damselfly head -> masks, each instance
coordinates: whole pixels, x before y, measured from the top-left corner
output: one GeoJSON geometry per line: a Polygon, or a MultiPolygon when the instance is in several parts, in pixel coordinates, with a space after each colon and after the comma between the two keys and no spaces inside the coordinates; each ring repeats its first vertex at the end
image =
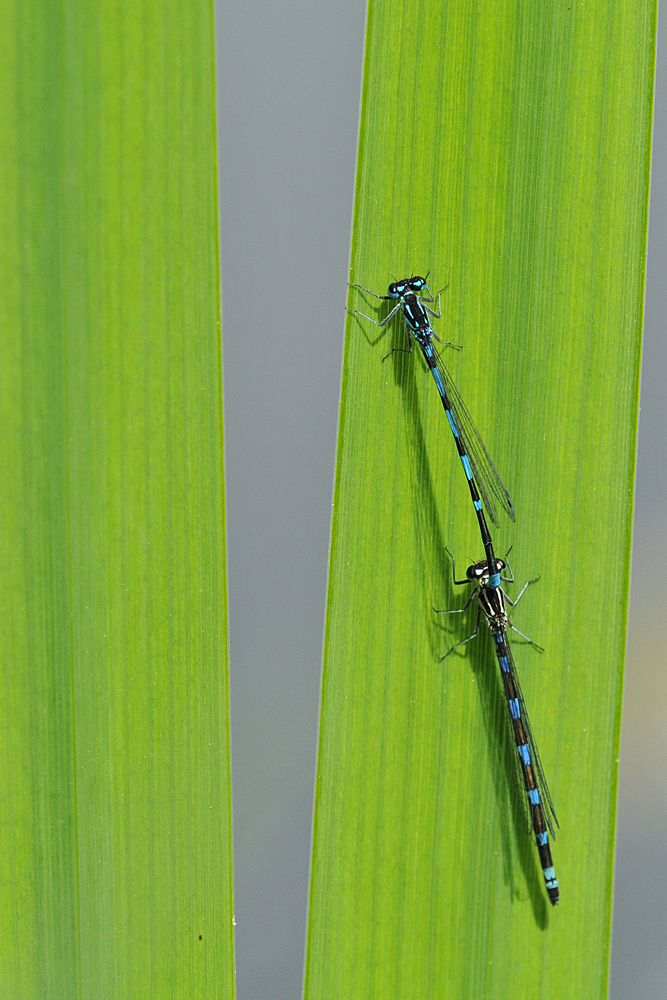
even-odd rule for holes
{"type": "Polygon", "coordinates": [[[414,277],[402,279],[391,283],[388,288],[388,296],[392,298],[399,298],[403,296],[408,292],[420,292],[426,285],[426,279],[420,276],[412,276],[414,277]]]}
{"type": "MultiPolygon", "coordinates": [[[[477,582],[489,577],[488,564],[486,560],[482,560],[477,563],[468,567],[466,574],[468,579],[472,582],[477,582]]],[[[496,570],[499,574],[505,567],[505,561],[501,559],[496,559],[496,570]]]]}
{"type": "Polygon", "coordinates": [[[471,581],[477,581],[482,579],[486,575],[488,575],[487,562],[484,560],[473,565],[469,566],[466,572],[467,578],[471,581]]]}

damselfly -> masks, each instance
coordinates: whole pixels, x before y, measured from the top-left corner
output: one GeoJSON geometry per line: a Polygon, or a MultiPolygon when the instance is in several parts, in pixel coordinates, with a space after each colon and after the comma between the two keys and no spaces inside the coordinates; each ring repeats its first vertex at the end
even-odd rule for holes
{"type": "MultiPolygon", "coordinates": [[[[449,343],[440,339],[433,330],[428,314],[440,319],[440,291],[437,296],[438,312],[426,304],[436,302],[427,285],[427,277],[414,276],[390,283],[387,295],[379,295],[360,285],[352,285],[382,300],[398,300],[395,306],[383,320],[379,321],[354,308],[348,311],[362,316],[380,327],[386,326],[398,312],[402,311],[407,330],[409,347],[405,353],[413,353],[412,337],[418,343],[435,382],[449,423],[466,476],[476,512],[489,565],[494,566],[496,562],[489,531],[484,515],[481,496],[491,521],[498,526],[497,510],[493,497],[497,499],[511,519],[515,520],[515,511],[509,494],[453,381],[433,343],[434,339],[443,344],[449,343]]],[[[496,573],[489,576],[489,587],[500,587],[500,580],[496,573]]],[[[383,360],[395,351],[404,351],[395,347],[383,360]]]]}
{"type": "MultiPolygon", "coordinates": [[[[451,647],[442,658],[477,636],[482,612],[493,637],[496,654],[500,667],[505,697],[528,802],[531,828],[535,836],[547,892],[551,903],[555,906],[559,901],[559,889],[550,850],[549,837],[555,838],[554,825],[558,827],[558,822],[529,720],[508,638],[508,632],[511,628],[542,652],[540,647],[517,629],[510,621],[506,612],[505,601],[514,608],[528,587],[537,580],[529,580],[513,602],[500,586],[489,585],[490,575],[487,561],[483,560],[467,568],[465,580],[456,580],[454,556],[447,550],[452,559],[453,580],[455,585],[471,583],[475,586],[463,608],[434,612],[447,614],[464,612],[476,597],[478,602],[476,625],[472,635],[451,647]]],[[[506,560],[497,559],[495,563],[496,573],[503,582],[514,583],[514,577],[506,560]],[[511,576],[501,576],[506,567],[511,576]]]]}

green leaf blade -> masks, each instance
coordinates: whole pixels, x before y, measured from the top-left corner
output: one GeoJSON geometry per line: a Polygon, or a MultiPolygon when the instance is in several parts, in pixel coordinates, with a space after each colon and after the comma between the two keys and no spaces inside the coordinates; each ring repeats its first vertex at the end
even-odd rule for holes
{"type": "Polygon", "coordinates": [[[9,996],[233,996],[233,949],[224,501],[212,8],[209,4],[5,4],[2,77],[3,201],[8,210],[0,272],[3,304],[2,439],[6,444],[6,488],[0,497],[6,574],[3,581],[3,773],[3,994],[9,996]]]}
{"type": "MultiPolygon", "coordinates": [[[[545,895],[535,847],[527,835],[498,670],[488,634],[441,663],[442,652],[474,630],[475,613],[437,620],[429,609],[461,607],[467,596],[452,586],[446,546],[456,553],[459,572],[483,555],[474,515],[439,400],[418,352],[379,361],[391,347],[407,345],[399,322],[383,333],[357,316],[348,320],[332,541],[305,996],[405,997],[602,997],[607,984],[617,763],[630,549],[650,146],[656,8],[631,4],[530,8],[515,4],[448,6],[370,3],[350,280],[382,293],[392,278],[431,270],[431,288],[449,283],[436,333],[466,348],[444,356],[513,497],[518,513],[516,527],[505,519],[493,536],[500,555],[513,545],[512,563],[518,583],[542,573],[512,616],[518,628],[547,648],[542,656],[513,636],[513,652],[561,827],[553,852],[563,900],[554,912],[545,895]]],[[[352,289],[349,305],[381,318],[377,301],[352,289]]]]}

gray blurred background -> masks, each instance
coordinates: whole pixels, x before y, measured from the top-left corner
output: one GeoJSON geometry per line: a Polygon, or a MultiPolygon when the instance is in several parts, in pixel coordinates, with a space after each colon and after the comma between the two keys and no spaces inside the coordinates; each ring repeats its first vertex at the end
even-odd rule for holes
{"type": "MultiPolygon", "coordinates": [[[[219,170],[221,203],[231,674],[237,969],[238,1000],[297,1000],[301,996],[324,608],[366,0],[217,0],[219,170]]],[[[611,988],[611,1000],[663,1000],[667,993],[667,877],[662,836],[667,822],[667,621],[660,598],[667,593],[667,473],[665,468],[667,343],[663,330],[667,284],[663,277],[667,258],[667,27],[658,58],[644,350],[630,621],[622,745],[611,988]]],[[[591,638],[594,642],[597,595],[590,594],[591,638]]]]}

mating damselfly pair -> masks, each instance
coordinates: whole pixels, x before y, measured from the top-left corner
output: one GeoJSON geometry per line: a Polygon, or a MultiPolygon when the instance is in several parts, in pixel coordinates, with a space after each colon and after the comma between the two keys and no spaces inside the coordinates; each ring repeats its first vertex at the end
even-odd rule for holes
{"type": "Polygon", "coordinates": [[[386,295],[379,295],[360,285],[351,285],[379,299],[396,303],[385,318],[379,321],[356,309],[350,310],[382,328],[401,312],[408,338],[408,348],[393,348],[383,360],[396,351],[413,353],[413,337],[417,341],[437,388],[464,470],[478,521],[486,558],[468,567],[465,580],[457,580],[452,556],[453,578],[456,585],[472,583],[473,589],[465,606],[435,613],[459,613],[465,611],[475,598],[477,603],[476,627],[472,635],[451,647],[442,658],[477,636],[482,615],[490,629],[501,674],[509,721],[516,746],[530,817],[530,823],[537,845],[548,897],[554,906],[559,902],[559,888],[551,856],[549,834],[553,839],[558,822],[533,735],[508,637],[509,629],[514,630],[539,650],[542,649],[510,623],[505,604],[516,605],[533,579],[526,584],[513,602],[502,588],[502,582],[513,583],[514,579],[506,560],[496,558],[484,512],[485,508],[493,524],[499,525],[495,500],[514,521],[515,513],[509,494],[433,341],[455,347],[459,346],[441,340],[433,329],[429,316],[441,318],[440,297],[443,290],[437,294],[437,311],[433,309],[436,299],[428,288],[427,277],[413,276],[390,284],[386,295]],[[512,575],[502,576],[506,568],[512,575]]]}

